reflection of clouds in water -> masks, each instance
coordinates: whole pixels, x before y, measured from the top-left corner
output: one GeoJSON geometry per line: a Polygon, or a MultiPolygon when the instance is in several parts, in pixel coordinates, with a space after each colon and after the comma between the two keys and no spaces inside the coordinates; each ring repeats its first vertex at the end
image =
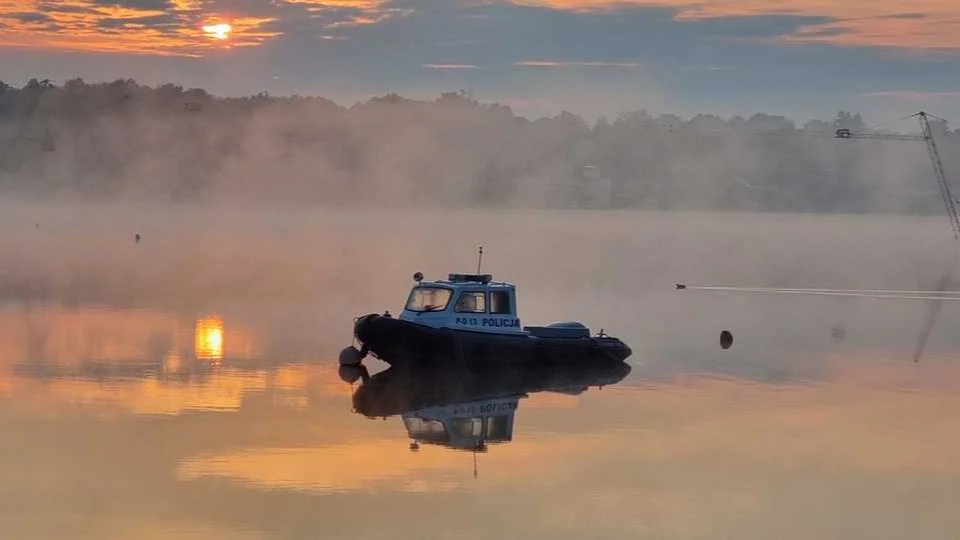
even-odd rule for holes
{"type": "Polygon", "coordinates": [[[233,321],[227,328],[221,315],[212,315],[194,318],[146,309],[124,309],[101,306],[63,307],[34,306],[27,304],[22,308],[12,307],[0,308],[0,362],[18,362],[25,370],[37,365],[67,367],[93,363],[125,365],[156,363],[163,372],[177,372],[187,369],[190,360],[197,359],[219,364],[226,359],[249,360],[260,356],[263,338],[245,324],[233,321]]]}
{"type": "Polygon", "coordinates": [[[181,461],[177,476],[186,482],[221,477],[257,489],[328,493],[342,491],[384,492],[467,490],[550,485],[555,488],[665,497],[689,502],[730,490],[759,510],[766,507],[768,492],[777,486],[819,483],[824,490],[841,475],[883,480],[902,475],[960,476],[960,464],[953,451],[960,445],[960,427],[952,420],[960,411],[960,365],[933,362],[918,369],[910,363],[880,362],[869,356],[844,358],[827,380],[811,384],[766,384],[741,379],[693,376],[640,389],[621,386],[580,399],[580,406],[567,409],[529,408],[519,439],[480,456],[480,484],[472,480],[471,454],[424,446],[411,453],[403,442],[400,420],[394,416],[386,429],[372,429],[352,434],[351,442],[287,447],[266,447],[197,455],[181,461]],[[384,432],[396,433],[394,438],[383,439],[384,432]]]}
{"type": "Polygon", "coordinates": [[[191,411],[220,412],[235,412],[252,396],[267,393],[273,396],[271,403],[279,407],[295,409],[307,409],[317,398],[349,395],[350,387],[339,381],[332,361],[327,365],[289,365],[270,370],[245,370],[225,368],[187,378],[167,377],[154,373],[145,373],[137,377],[126,377],[97,380],[62,377],[43,379],[28,377],[9,372],[0,373],[0,397],[10,400],[21,409],[44,411],[67,409],[84,410],[95,414],[106,413],[119,413],[139,415],[176,415],[191,411]]]}
{"type": "Polygon", "coordinates": [[[0,357],[4,362],[51,363],[63,366],[73,366],[83,362],[103,362],[147,360],[164,356],[174,349],[181,325],[176,317],[166,313],[139,309],[116,309],[99,306],[87,306],[75,308],[25,305],[21,308],[13,305],[0,309],[0,357]]]}
{"type": "MultiPolygon", "coordinates": [[[[182,461],[178,468],[178,478],[184,481],[193,481],[205,478],[225,478],[259,489],[328,493],[344,491],[386,491],[427,492],[469,489],[475,482],[473,475],[473,453],[453,452],[443,448],[425,448],[412,453],[402,438],[384,439],[369,437],[349,444],[299,448],[267,448],[198,456],[182,461]]],[[[519,441],[498,448],[497,453],[479,455],[479,474],[487,485],[522,485],[532,479],[547,479],[568,467],[567,461],[602,449],[599,440],[580,440],[576,437],[562,436],[555,440],[519,441]],[[486,466],[497,472],[484,477],[486,466]],[[506,471],[522,471],[522,474],[502,474],[506,471]]]]}
{"type": "MultiPolygon", "coordinates": [[[[770,299],[681,295],[671,289],[676,281],[758,286],[916,288],[935,287],[942,222],[907,219],[906,224],[833,217],[606,214],[586,218],[578,214],[389,213],[391,228],[367,214],[329,213],[302,222],[291,219],[154,220],[139,247],[126,234],[112,246],[108,232],[71,237],[43,218],[43,245],[19,246],[17,235],[0,235],[8,275],[49,274],[49,298],[157,307],[187,316],[132,310],[57,309],[0,310],[0,393],[4,422],[1,473],[17,502],[48,478],[51,488],[24,503],[25,511],[49,521],[51,506],[72,514],[88,500],[100,515],[132,516],[145,507],[278,531],[284,536],[317,537],[347,531],[358,538],[395,535],[398,521],[407,536],[429,537],[484,520],[516,537],[814,538],[836,536],[837,529],[865,538],[882,529],[892,537],[939,538],[957,525],[952,494],[960,469],[955,455],[960,436],[952,419],[960,412],[960,375],[950,359],[927,356],[919,367],[909,360],[924,307],[848,299],[770,299]],[[414,455],[400,417],[370,421],[350,412],[350,387],[338,379],[335,355],[349,340],[353,315],[401,306],[414,270],[434,277],[475,264],[476,244],[488,245],[484,266],[522,286],[522,316],[530,324],[574,317],[626,339],[637,353],[628,361],[635,369],[624,383],[582,396],[533,393],[517,415],[516,440],[478,456],[479,478],[474,480],[471,454],[424,446],[414,455]],[[221,354],[220,366],[197,358],[198,313],[218,313],[221,354]],[[738,342],[727,354],[717,346],[717,334],[728,327],[738,342]],[[832,340],[832,326],[840,322],[848,331],[842,347],[832,340]],[[349,491],[318,506],[308,495],[349,491]],[[451,232],[485,238],[450,244],[451,232]],[[382,515],[376,521],[355,518],[374,506],[382,515]],[[930,275],[918,282],[917,260],[930,275]],[[164,415],[162,421],[143,422],[142,415],[164,415]],[[434,507],[427,520],[409,520],[434,507]],[[284,225],[275,234],[263,223],[284,225]]],[[[931,352],[956,350],[953,315],[946,310],[933,336],[931,352]]]]}
{"type": "Polygon", "coordinates": [[[300,409],[308,408],[316,395],[346,395],[351,389],[338,380],[333,362],[300,358],[297,363],[274,360],[271,368],[257,363],[263,339],[240,323],[227,325],[219,315],[191,319],[151,310],[98,308],[29,307],[0,310],[0,395],[24,410],[52,411],[67,408],[102,414],[175,415],[190,411],[237,411],[251,395],[270,392],[277,406],[300,409]]]}

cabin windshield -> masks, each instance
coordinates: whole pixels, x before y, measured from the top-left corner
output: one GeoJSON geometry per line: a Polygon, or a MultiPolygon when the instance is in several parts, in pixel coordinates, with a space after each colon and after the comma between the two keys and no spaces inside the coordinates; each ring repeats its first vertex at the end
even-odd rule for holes
{"type": "Polygon", "coordinates": [[[445,310],[452,296],[452,292],[450,289],[435,287],[415,287],[411,292],[406,307],[407,311],[420,312],[441,311],[445,310]]]}

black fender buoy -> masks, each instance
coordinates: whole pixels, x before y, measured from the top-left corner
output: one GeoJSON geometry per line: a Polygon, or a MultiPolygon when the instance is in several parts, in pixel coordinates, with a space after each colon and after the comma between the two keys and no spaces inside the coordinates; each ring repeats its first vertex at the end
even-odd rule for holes
{"type": "Polygon", "coordinates": [[[721,332],[720,341],[721,346],[725,351],[731,348],[733,344],[733,336],[731,332],[725,330],[721,332]]]}
{"type": "Polygon", "coordinates": [[[353,346],[349,346],[342,350],[339,356],[339,362],[341,366],[356,366],[360,365],[364,357],[360,350],[353,346]]]}
{"type": "Polygon", "coordinates": [[[341,365],[338,371],[338,374],[343,382],[351,385],[360,380],[366,381],[369,377],[369,374],[365,366],[361,365],[341,365]]]}

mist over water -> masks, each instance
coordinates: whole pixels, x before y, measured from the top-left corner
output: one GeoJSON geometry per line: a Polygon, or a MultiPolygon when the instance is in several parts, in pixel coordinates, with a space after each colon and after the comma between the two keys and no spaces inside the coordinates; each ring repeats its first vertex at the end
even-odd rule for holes
{"type": "MultiPolygon", "coordinates": [[[[421,536],[569,538],[653,535],[668,538],[868,537],[877,528],[913,538],[939,538],[956,529],[957,429],[946,420],[960,405],[956,400],[957,305],[943,306],[920,364],[911,358],[930,302],[826,297],[792,297],[676,291],[675,283],[794,287],[935,289],[956,248],[944,217],[916,217],[633,211],[284,209],[262,206],[14,204],[2,211],[0,282],[0,428],[5,434],[0,450],[0,528],[23,538],[73,537],[274,538],[421,536]],[[628,379],[600,390],[531,393],[519,401],[512,440],[478,455],[475,479],[471,454],[428,445],[413,453],[399,417],[373,421],[351,411],[351,386],[337,378],[336,354],[350,342],[353,317],[370,312],[399,312],[417,270],[430,279],[475,268],[478,245],[485,246],[483,270],[517,284],[520,315],[526,325],[573,319],[623,339],[633,348],[628,379]],[[719,347],[721,329],[736,336],[730,351],[719,347]]],[[[373,373],[386,366],[369,359],[373,373]]]]}
{"type": "MultiPolygon", "coordinates": [[[[79,84],[47,94],[28,131],[51,139],[18,138],[0,173],[0,434],[0,531],[12,538],[625,538],[940,538],[956,536],[960,432],[952,420],[959,411],[960,304],[919,300],[773,295],[677,290],[675,284],[792,288],[960,290],[949,271],[958,254],[921,144],[868,143],[855,147],[811,136],[855,119],[849,116],[799,129],[763,114],[748,121],[632,116],[590,127],[571,114],[533,122],[453,94],[428,104],[392,97],[348,109],[317,100],[223,102],[170,88],[155,92],[124,83],[92,90],[79,84]],[[574,319],[623,339],[634,350],[627,379],[602,387],[582,381],[519,395],[512,439],[477,455],[427,443],[414,452],[401,418],[369,419],[354,411],[353,386],[339,379],[336,360],[357,315],[400,311],[417,270],[429,279],[475,270],[481,244],[484,271],[518,285],[519,315],[526,326],[574,319]],[[735,337],[728,351],[719,342],[724,329],[735,337]],[[914,354],[929,327],[918,363],[914,354]]],[[[0,95],[0,131],[11,137],[21,101],[0,95]]],[[[956,152],[944,151],[949,171],[956,170],[956,152]]],[[[958,136],[941,125],[946,149],[958,136]]],[[[370,358],[373,374],[387,366],[370,358]]]]}

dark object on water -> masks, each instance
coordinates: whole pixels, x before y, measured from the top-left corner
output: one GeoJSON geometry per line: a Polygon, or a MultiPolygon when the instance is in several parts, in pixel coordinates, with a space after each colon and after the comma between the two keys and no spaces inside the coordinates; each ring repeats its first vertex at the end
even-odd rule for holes
{"type": "Polygon", "coordinates": [[[592,363],[537,366],[506,361],[499,363],[499,367],[485,367],[479,370],[458,368],[448,361],[443,368],[426,370],[390,368],[364,380],[353,392],[352,403],[354,412],[372,419],[400,416],[410,441],[409,450],[416,453],[423,445],[438,446],[453,450],[486,453],[493,445],[513,442],[516,414],[522,400],[535,393],[548,392],[571,396],[579,395],[594,387],[617,384],[631,372],[630,366],[623,362],[609,359],[592,363]]]}
{"type": "MultiPolygon", "coordinates": [[[[444,447],[452,450],[486,454],[493,445],[513,442],[516,413],[522,400],[535,393],[548,392],[571,396],[580,395],[591,388],[618,384],[631,372],[630,366],[624,362],[608,358],[593,362],[546,365],[532,365],[508,359],[488,362],[479,368],[463,368],[454,361],[441,362],[437,368],[417,369],[414,362],[397,362],[408,368],[392,367],[371,376],[362,376],[362,383],[353,390],[352,411],[371,419],[399,416],[410,440],[409,450],[416,453],[423,445],[444,447]]],[[[341,377],[352,385],[356,382],[352,370],[360,370],[366,375],[362,367],[341,367],[341,377]]],[[[477,477],[477,464],[474,460],[474,476],[477,477]]]]}
{"type": "Polygon", "coordinates": [[[39,228],[40,226],[40,224],[38,223],[36,223],[36,228],[39,228]]]}
{"type": "Polygon", "coordinates": [[[676,289],[679,290],[686,290],[687,288],[688,287],[684,284],[676,284],[676,289]]]}
{"type": "Polygon", "coordinates": [[[138,233],[136,234],[135,235],[135,242],[138,243],[139,243],[141,239],[141,235],[138,233]]]}
{"type": "Polygon", "coordinates": [[[720,341],[721,346],[725,351],[731,348],[733,344],[733,336],[731,332],[725,330],[721,332],[720,341]]]}
{"type": "Polygon", "coordinates": [[[366,381],[370,378],[369,373],[365,366],[359,365],[341,365],[338,372],[340,379],[349,384],[354,384],[359,380],[366,381]]]}
{"type": "Polygon", "coordinates": [[[366,354],[362,352],[352,345],[342,350],[339,356],[339,364],[342,366],[359,366],[366,354]]]}
{"type": "Polygon", "coordinates": [[[840,342],[844,341],[846,334],[845,327],[838,323],[833,326],[831,330],[831,336],[835,342],[840,342]]]}
{"type": "MultiPolygon", "coordinates": [[[[567,395],[580,395],[592,387],[612,386],[620,382],[632,371],[628,363],[616,360],[608,359],[590,364],[571,364],[547,366],[524,365],[513,362],[504,362],[498,367],[475,369],[455,367],[450,362],[443,368],[426,370],[390,368],[372,376],[356,389],[352,398],[354,411],[370,418],[379,418],[411,413],[428,408],[455,406],[476,403],[489,405],[492,401],[519,397],[540,392],[549,392],[567,395]]],[[[496,411],[495,407],[475,407],[457,407],[467,409],[496,411]]]]}
{"type": "MultiPolygon", "coordinates": [[[[587,328],[569,323],[561,323],[544,327],[524,327],[521,332],[505,333],[454,330],[450,328],[436,328],[400,319],[371,314],[361,317],[355,325],[355,337],[379,359],[394,366],[405,367],[430,365],[435,366],[452,363],[462,366],[496,363],[542,364],[590,362],[606,359],[624,360],[631,355],[631,349],[619,339],[611,337],[590,336],[587,328]]],[[[348,348],[341,354],[340,363],[362,361],[363,357],[355,348],[348,348]]]]}

